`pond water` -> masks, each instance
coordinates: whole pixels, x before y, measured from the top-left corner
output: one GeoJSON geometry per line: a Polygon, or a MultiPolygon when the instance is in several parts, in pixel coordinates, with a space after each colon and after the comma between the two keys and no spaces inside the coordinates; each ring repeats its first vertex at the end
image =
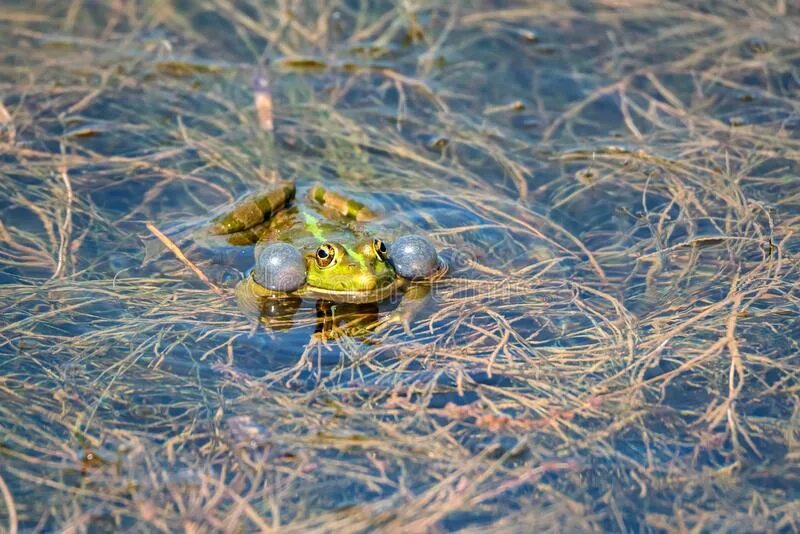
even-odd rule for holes
{"type": "Polygon", "coordinates": [[[3,2],[0,23],[0,527],[9,532],[268,531],[797,531],[800,518],[800,281],[800,9],[793,1],[661,2],[648,0],[428,1],[305,0],[3,2]],[[294,180],[302,192],[316,182],[365,202],[382,215],[389,240],[408,227],[427,235],[450,265],[447,275],[434,283],[408,327],[369,328],[398,309],[393,300],[350,310],[366,328],[328,333],[330,307],[306,299],[278,323],[243,313],[233,291],[253,256],[245,247],[232,262],[183,238],[244,194],[267,189],[279,180],[294,180]],[[261,128],[252,82],[259,69],[269,75],[274,132],[261,128]]]}

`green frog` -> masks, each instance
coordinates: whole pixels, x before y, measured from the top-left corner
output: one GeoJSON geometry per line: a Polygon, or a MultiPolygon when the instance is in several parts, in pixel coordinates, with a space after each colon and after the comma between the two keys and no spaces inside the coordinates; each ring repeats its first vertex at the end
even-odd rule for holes
{"type": "MultiPolygon", "coordinates": [[[[317,302],[318,329],[327,330],[346,324],[344,330],[351,330],[353,325],[376,324],[377,304],[395,296],[404,296],[395,311],[381,319],[381,324],[401,323],[409,331],[408,322],[428,294],[430,285],[422,282],[441,278],[448,269],[434,246],[426,237],[414,234],[403,235],[388,243],[380,227],[377,213],[365,205],[317,183],[299,194],[295,182],[282,182],[265,191],[248,196],[214,219],[205,232],[212,249],[250,247],[254,250],[253,268],[236,287],[237,298],[245,313],[256,313],[274,329],[291,326],[293,316],[303,299],[311,299],[317,302]]],[[[259,125],[270,137],[271,150],[276,155],[272,97],[267,69],[258,69],[253,84],[253,97],[259,125]]]]}
{"type": "Polygon", "coordinates": [[[273,327],[279,328],[296,310],[303,298],[316,300],[320,328],[331,332],[342,323],[351,323],[354,315],[363,315],[356,323],[376,322],[377,304],[394,296],[404,295],[405,301],[382,323],[400,322],[408,331],[408,323],[417,307],[410,301],[422,301],[427,294],[428,286],[414,282],[436,280],[448,270],[433,244],[425,237],[415,234],[402,235],[390,243],[378,236],[376,211],[357,201],[316,183],[300,196],[294,182],[286,182],[260,193],[248,196],[214,219],[207,232],[230,245],[253,246],[255,253],[253,270],[237,285],[236,292],[240,305],[246,312],[257,313],[273,327]]]}

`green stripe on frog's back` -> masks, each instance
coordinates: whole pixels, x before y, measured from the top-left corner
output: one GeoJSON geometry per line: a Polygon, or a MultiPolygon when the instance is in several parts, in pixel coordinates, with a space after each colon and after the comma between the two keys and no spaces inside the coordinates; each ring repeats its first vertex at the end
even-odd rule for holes
{"type": "Polygon", "coordinates": [[[265,193],[260,193],[246,197],[237,203],[232,210],[214,219],[209,231],[214,234],[222,235],[240,232],[269,220],[272,216],[291,202],[295,195],[296,191],[294,183],[290,182],[275,188],[265,193]]]}
{"type": "Polygon", "coordinates": [[[363,268],[367,268],[367,263],[366,259],[363,254],[360,253],[351,247],[343,244],[342,246],[344,247],[350,257],[354,260],[363,268]]]}
{"type": "Polygon", "coordinates": [[[308,196],[314,201],[323,206],[329,208],[343,216],[347,217],[359,222],[370,221],[376,218],[375,213],[363,204],[338,193],[326,189],[319,184],[315,184],[311,189],[308,196]]]}
{"type": "Polygon", "coordinates": [[[327,239],[323,230],[320,226],[318,219],[311,214],[304,211],[303,215],[305,226],[307,231],[321,244],[327,241],[327,239]]]}

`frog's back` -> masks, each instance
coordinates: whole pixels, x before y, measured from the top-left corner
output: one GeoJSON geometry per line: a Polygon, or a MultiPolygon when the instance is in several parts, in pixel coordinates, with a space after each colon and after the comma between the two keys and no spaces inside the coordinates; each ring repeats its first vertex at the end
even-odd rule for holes
{"type": "Polygon", "coordinates": [[[328,242],[336,242],[346,244],[354,244],[364,236],[367,227],[362,223],[354,224],[354,221],[332,209],[328,206],[315,201],[312,188],[308,195],[303,195],[297,198],[292,206],[287,207],[276,213],[263,227],[258,238],[258,245],[262,247],[265,243],[279,241],[289,243],[306,252],[314,251],[320,244],[328,242]]]}

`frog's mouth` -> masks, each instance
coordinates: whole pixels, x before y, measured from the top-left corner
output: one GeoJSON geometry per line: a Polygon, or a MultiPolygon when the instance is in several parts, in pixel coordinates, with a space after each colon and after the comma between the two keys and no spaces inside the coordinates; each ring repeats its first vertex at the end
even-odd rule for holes
{"type": "Polygon", "coordinates": [[[244,292],[249,293],[256,297],[263,298],[280,298],[290,296],[295,296],[304,298],[317,299],[356,304],[380,302],[387,299],[401,290],[408,281],[398,277],[391,282],[369,290],[336,290],[307,286],[292,292],[281,292],[268,289],[256,282],[252,273],[242,281],[244,292]]]}
{"type": "Polygon", "coordinates": [[[371,289],[341,290],[336,290],[307,286],[293,293],[295,294],[304,297],[356,304],[381,302],[398,293],[406,283],[405,279],[397,277],[389,283],[371,289]]]}

